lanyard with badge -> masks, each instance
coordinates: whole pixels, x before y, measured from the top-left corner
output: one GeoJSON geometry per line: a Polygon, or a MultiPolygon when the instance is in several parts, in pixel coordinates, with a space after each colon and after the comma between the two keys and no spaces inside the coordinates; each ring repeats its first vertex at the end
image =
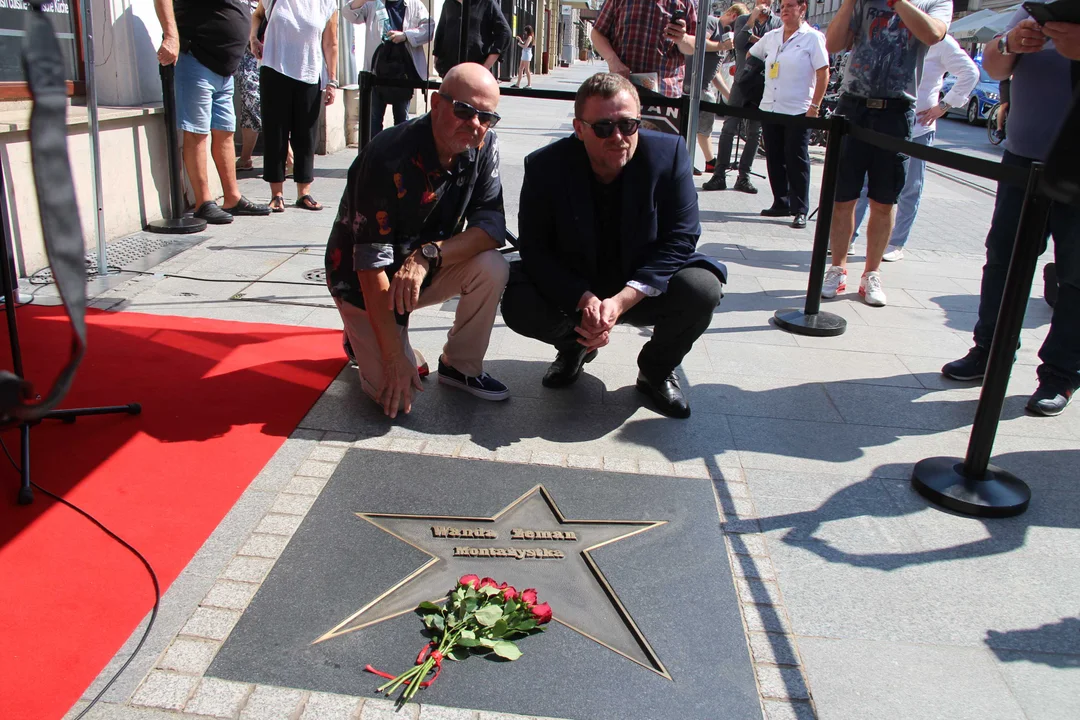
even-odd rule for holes
{"type": "Polygon", "coordinates": [[[778,79],[780,71],[780,66],[779,57],[790,43],[795,40],[799,33],[797,30],[787,41],[782,43],[778,49],[774,61],[768,66],[768,78],[773,80],[778,79]]]}

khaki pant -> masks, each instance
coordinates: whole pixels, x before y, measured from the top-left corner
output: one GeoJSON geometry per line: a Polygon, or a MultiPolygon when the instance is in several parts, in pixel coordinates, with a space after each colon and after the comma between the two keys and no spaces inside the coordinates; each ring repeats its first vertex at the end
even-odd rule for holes
{"type": "MultiPolygon", "coordinates": [[[[509,274],[507,262],[497,250],[488,250],[460,263],[443,266],[435,274],[431,284],[422,290],[418,304],[419,308],[435,305],[459,296],[455,318],[442,352],[442,361],[467,376],[479,376],[483,370],[483,364],[499,302],[509,274]]],[[[372,399],[377,399],[383,383],[382,353],[366,311],[335,297],[336,303],[357,362],[363,389],[372,399]]],[[[407,357],[415,364],[416,355],[409,342],[407,327],[398,326],[401,343],[407,357]]]]}

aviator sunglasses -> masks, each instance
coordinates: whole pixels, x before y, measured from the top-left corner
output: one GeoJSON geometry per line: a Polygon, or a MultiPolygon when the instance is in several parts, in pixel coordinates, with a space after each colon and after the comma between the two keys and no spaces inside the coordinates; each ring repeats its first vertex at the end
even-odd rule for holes
{"type": "Polygon", "coordinates": [[[641,118],[622,118],[618,120],[602,120],[594,123],[590,123],[579,118],[580,122],[590,127],[598,139],[606,139],[612,136],[616,127],[623,137],[629,137],[636,134],[642,122],[641,118]]]}
{"type": "Polygon", "coordinates": [[[480,124],[488,128],[493,128],[501,120],[501,116],[497,113],[492,111],[481,111],[469,104],[461,101],[455,100],[451,97],[440,91],[439,95],[446,100],[452,103],[452,111],[454,116],[458,119],[464,121],[471,121],[474,117],[478,117],[480,124]]]}

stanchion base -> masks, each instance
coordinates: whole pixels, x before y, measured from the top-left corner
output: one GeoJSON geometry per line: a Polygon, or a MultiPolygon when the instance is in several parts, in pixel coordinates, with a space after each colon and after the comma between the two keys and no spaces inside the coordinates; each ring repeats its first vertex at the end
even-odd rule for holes
{"type": "Polygon", "coordinates": [[[151,232],[166,234],[189,234],[203,231],[207,227],[207,222],[202,219],[187,216],[179,218],[173,219],[166,218],[148,223],[146,229],[151,232]]]}
{"type": "Polygon", "coordinates": [[[969,478],[963,474],[963,458],[936,457],[922,460],[915,465],[912,477],[912,484],[916,491],[932,502],[959,513],[976,517],[1001,518],[1019,515],[1027,509],[1031,496],[1030,488],[1021,480],[1003,469],[989,465],[984,476],[980,478],[969,478]]]}
{"type": "Polygon", "coordinates": [[[824,337],[841,335],[845,332],[847,323],[845,319],[835,314],[824,312],[819,312],[813,315],[807,314],[801,309],[786,309],[775,311],[774,320],[779,327],[795,334],[824,337]]]}

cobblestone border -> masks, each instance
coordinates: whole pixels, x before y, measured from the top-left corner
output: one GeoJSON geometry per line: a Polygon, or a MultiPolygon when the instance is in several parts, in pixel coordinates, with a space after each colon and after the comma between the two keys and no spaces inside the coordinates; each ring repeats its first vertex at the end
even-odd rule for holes
{"type": "Polygon", "coordinates": [[[368,437],[297,429],[318,441],[227,565],[128,701],[132,706],[176,713],[178,717],[315,720],[552,720],[525,716],[415,704],[397,710],[391,701],[221,680],[203,675],[348,450],[358,448],[395,452],[711,480],[755,672],[764,717],[770,720],[816,718],[767,550],[741,468],[708,467],[702,459],[675,462],[505,449],[490,451],[469,441],[382,436],[368,437]]]}

